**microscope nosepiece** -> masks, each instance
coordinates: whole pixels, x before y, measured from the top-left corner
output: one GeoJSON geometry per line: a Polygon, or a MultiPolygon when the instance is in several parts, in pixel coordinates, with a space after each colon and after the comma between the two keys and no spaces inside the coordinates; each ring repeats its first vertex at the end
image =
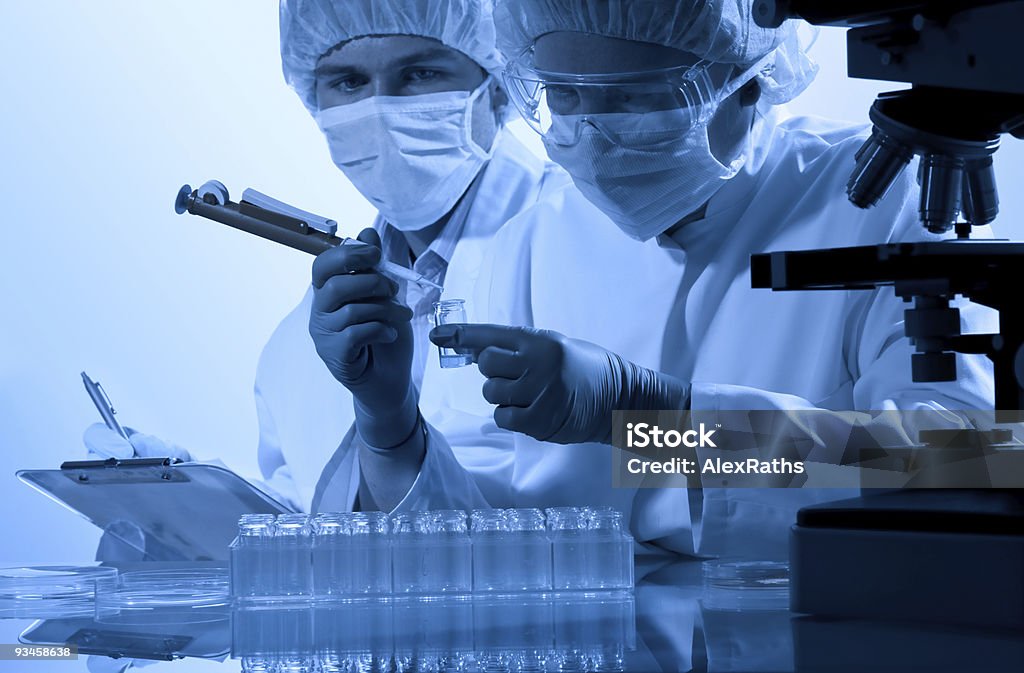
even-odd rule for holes
{"type": "Polygon", "coordinates": [[[876,127],[869,138],[856,154],[856,167],[848,184],[847,191],[850,199],[858,208],[871,208],[888,192],[895,180],[909,163],[913,156],[912,149],[893,139],[883,131],[876,127]]]}

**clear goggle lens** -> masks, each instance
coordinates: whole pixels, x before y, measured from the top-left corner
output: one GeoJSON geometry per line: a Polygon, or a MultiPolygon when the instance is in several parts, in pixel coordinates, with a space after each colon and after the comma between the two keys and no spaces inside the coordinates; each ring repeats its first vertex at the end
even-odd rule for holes
{"type": "MultiPolygon", "coordinates": [[[[581,129],[588,125],[601,128],[600,119],[602,115],[617,114],[634,115],[655,112],[668,113],[673,121],[672,130],[676,135],[707,123],[714,114],[720,99],[708,73],[708,63],[702,62],[694,65],[646,72],[602,75],[570,75],[540,71],[532,67],[532,50],[528,50],[518,59],[511,61],[506,68],[504,78],[510,97],[523,117],[533,129],[550,140],[562,144],[573,144],[578,140],[581,129]]],[[[640,141],[644,134],[618,133],[610,139],[624,146],[640,141]]]]}

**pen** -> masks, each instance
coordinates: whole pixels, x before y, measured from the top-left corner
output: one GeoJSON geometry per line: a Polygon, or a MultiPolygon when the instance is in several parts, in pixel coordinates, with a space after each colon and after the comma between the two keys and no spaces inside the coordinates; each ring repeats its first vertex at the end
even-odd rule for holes
{"type": "Polygon", "coordinates": [[[108,428],[122,436],[125,440],[129,439],[128,434],[118,422],[115,417],[116,412],[101,385],[97,382],[92,381],[84,371],[81,374],[85,388],[108,428]]]}

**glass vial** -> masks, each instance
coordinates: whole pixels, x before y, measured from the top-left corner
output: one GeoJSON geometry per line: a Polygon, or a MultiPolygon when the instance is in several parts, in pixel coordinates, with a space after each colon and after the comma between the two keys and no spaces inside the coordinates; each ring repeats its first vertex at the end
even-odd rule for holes
{"type": "Polygon", "coordinates": [[[343,549],[346,545],[346,524],[343,513],[322,513],[315,516],[313,520],[312,558],[313,588],[314,595],[319,598],[335,598],[345,595],[349,590],[347,579],[348,570],[345,566],[343,558],[343,549]]]}
{"type": "Polygon", "coordinates": [[[391,550],[389,536],[390,523],[387,514],[380,512],[356,512],[348,515],[350,544],[345,555],[345,563],[348,568],[352,593],[360,595],[385,595],[391,593],[392,585],[391,550]]]}
{"type": "MultiPolygon", "coordinates": [[[[464,323],[468,322],[464,299],[449,299],[433,303],[434,313],[434,326],[452,323],[464,323]]],[[[439,347],[441,368],[455,368],[472,364],[472,355],[459,353],[456,349],[439,347]]]]}
{"type": "Polygon", "coordinates": [[[576,507],[559,507],[546,509],[548,531],[551,539],[552,549],[552,581],[554,590],[578,590],[587,588],[588,584],[585,543],[587,534],[587,523],[585,509],[576,507]]]}
{"type": "Polygon", "coordinates": [[[232,596],[243,599],[269,596],[273,595],[276,572],[273,561],[272,546],[275,529],[275,517],[271,514],[247,514],[240,517],[238,535],[230,546],[230,583],[232,596]]]}
{"type": "Polygon", "coordinates": [[[593,589],[632,589],[634,581],[634,572],[633,539],[625,529],[622,512],[608,507],[589,508],[586,516],[588,525],[584,550],[587,566],[587,587],[593,589]]]}
{"type": "Polygon", "coordinates": [[[499,509],[479,509],[472,511],[471,515],[473,571],[473,590],[479,592],[509,590],[509,573],[512,563],[510,556],[511,544],[505,512],[499,509]]]}
{"type": "Polygon", "coordinates": [[[277,595],[282,598],[295,597],[306,597],[312,595],[312,539],[309,518],[306,514],[283,514],[278,516],[274,541],[274,548],[277,559],[277,595]]]}
{"type": "Polygon", "coordinates": [[[472,548],[468,530],[466,511],[458,510],[439,510],[419,513],[414,522],[417,532],[424,536],[423,558],[424,562],[425,590],[429,593],[468,593],[472,591],[472,548]]]}
{"type": "Polygon", "coordinates": [[[531,591],[543,591],[552,589],[552,544],[547,531],[544,513],[535,508],[505,510],[505,516],[508,524],[510,544],[507,549],[507,588],[512,590],[531,591]]]}
{"type": "Polygon", "coordinates": [[[412,594],[423,593],[425,584],[425,571],[423,549],[425,535],[418,532],[415,526],[416,513],[402,513],[394,516],[391,521],[392,531],[392,572],[394,594],[412,594]]]}

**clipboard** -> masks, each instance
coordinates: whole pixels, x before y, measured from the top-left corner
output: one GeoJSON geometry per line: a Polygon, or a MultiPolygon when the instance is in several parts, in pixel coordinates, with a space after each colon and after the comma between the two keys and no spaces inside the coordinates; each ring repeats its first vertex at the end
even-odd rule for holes
{"type": "Polygon", "coordinates": [[[18,471],[16,475],[21,481],[148,556],[165,560],[228,560],[230,543],[236,535],[240,516],[249,513],[279,514],[293,511],[233,472],[220,466],[152,458],[119,460],[112,458],[101,461],[75,461],[63,463],[59,469],[18,471]],[[137,535],[117,534],[116,530],[135,531],[137,535]]]}

